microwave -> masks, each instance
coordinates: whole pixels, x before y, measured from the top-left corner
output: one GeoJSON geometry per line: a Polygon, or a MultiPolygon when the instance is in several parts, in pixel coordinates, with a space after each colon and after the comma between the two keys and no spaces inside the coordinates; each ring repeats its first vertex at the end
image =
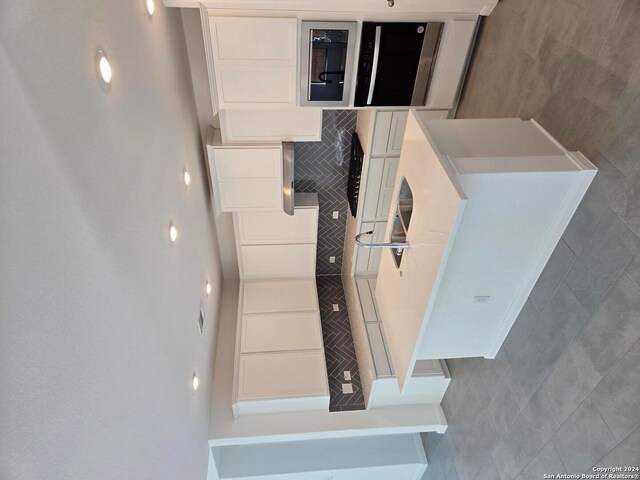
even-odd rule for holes
{"type": "Polygon", "coordinates": [[[357,22],[321,22],[303,21],[301,31],[300,66],[300,82],[299,97],[301,106],[348,106],[350,101],[351,88],[353,77],[353,68],[357,30],[357,22]]]}
{"type": "Polygon", "coordinates": [[[432,77],[444,24],[441,22],[403,23],[364,22],[362,28],[354,106],[422,106],[426,104],[430,81],[432,77]]]}

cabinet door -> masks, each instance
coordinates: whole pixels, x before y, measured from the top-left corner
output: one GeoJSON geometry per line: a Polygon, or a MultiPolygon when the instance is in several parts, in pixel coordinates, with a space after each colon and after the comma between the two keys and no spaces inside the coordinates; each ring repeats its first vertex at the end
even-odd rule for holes
{"type": "Polygon", "coordinates": [[[375,217],[375,220],[384,222],[388,221],[389,213],[393,203],[393,193],[396,175],[399,162],[399,158],[386,158],[384,161],[384,166],[375,217]]]}
{"type": "Polygon", "coordinates": [[[323,342],[319,312],[296,312],[294,313],[279,313],[243,315],[241,333],[241,353],[254,353],[261,352],[318,349],[323,348],[323,342]]]}
{"type": "Polygon", "coordinates": [[[282,178],[282,151],[280,147],[266,148],[254,148],[241,147],[237,148],[214,148],[214,160],[218,181],[275,178],[282,178]]]}
{"type": "Polygon", "coordinates": [[[384,158],[371,158],[368,163],[368,167],[366,181],[366,188],[364,192],[364,203],[362,211],[362,217],[363,221],[372,221],[376,219],[379,195],[384,169],[384,158]]]}
{"type": "Polygon", "coordinates": [[[225,212],[256,211],[278,211],[283,209],[282,184],[281,180],[271,179],[254,181],[251,180],[247,181],[239,180],[218,182],[218,194],[220,201],[220,211],[225,212]]]}
{"type": "Polygon", "coordinates": [[[276,106],[281,107],[294,107],[296,103],[296,71],[294,67],[286,67],[265,65],[251,66],[222,66],[216,70],[216,76],[219,101],[221,109],[236,108],[264,108],[276,106]]]}
{"type": "Polygon", "coordinates": [[[237,401],[290,397],[299,397],[323,395],[328,395],[326,368],[323,350],[318,350],[291,352],[278,352],[258,354],[241,354],[239,364],[238,386],[237,401]]]}
{"type": "Polygon", "coordinates": [[[243,287],[243,314],[256,313],[318,311],[318,303],[315,277],[310,278],[262,281],[245,281],[243,287]]]}
{"type": "Polygon", "coordinates": [[[389,111],[377,111],[376,113],[375,124],[372,143],[371,156],[378,156],[383,157],[387,155],[387,145],[388,145],[393,117],[393,112],[389,111]]]}
{"type": "Polygon", "coordinates": [[[293,18],[225,17],[219,17],[211,16],[209,19],[215,65],[239,64],[243,65],[256,64],[262,65],[266,64],[286,66],[295,66],[297,62],[297,20],[293,18]]]}
{"type": "Polygon", "coordinates": [[[244,110],[238,109],[229,109],[221,111],[223,141],[230,143],[236,143],[241,142],[252,143],[278,141],[285,142],[292,142],[297,141],[301,142],[320,141],[321,137],[323,112],[321,108],[301,107],[297,108],[261,109],[244,110]]]}
{"type": "Polygon", "coordinates": [[[213,161],[212,183],[217,186],[215,193],[217,201],[219,200],[219,209],[224,212],[261,210],[282,210],[282,155],[280,147],[250,148],[245,147],[231,148],[210,147],[208,151],[213,161]]]}
{"type": "Polygon", "coordinates": [[[386,155],[400,156],[404,134],[408,116],[408,111],[393,111],[389,138],[386,155]]]}
{"type": "Polygon", "coordinates": [[[241,278],[251,279],[277,277],[306,277],[315,275],[315,266],[316,244],[285,244],[283,245],[245,245],[241,247],[241,278]]]}
{"type": "Polygon", "coordinates": [[[219,109],[241,108],[295,107],[297,87],[297,18],[216,17],[209,17],[215,85],[219,109]]]}
{"type": "Polygon", "coordinates": [[[236,222],[239,240],[242,245],[273,244],[295,244],[310,243],[315,244],[317,239],[318,208],[294,208],[294,216],[287,215],[283,211],[263,212],[245,212],[236,214],[236,222]]]}

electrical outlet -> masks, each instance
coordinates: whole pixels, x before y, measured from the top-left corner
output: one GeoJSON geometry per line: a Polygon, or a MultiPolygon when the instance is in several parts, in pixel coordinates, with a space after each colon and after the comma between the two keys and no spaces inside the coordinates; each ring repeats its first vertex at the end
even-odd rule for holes
{"type": "Polygon", "coordinates": [[[330,256],[329,259],[329,263],[333,263],[331,264],[335,263],[336,258],[334,257],[336,256],[330,256]]]}
{"type": "Polygon", "coordinates": [[[351,375],[350,371],[345,371],[343,372],[344,380],[350,381],[351,379],[351,375]]]}
{"type": "Polygon", "coordinates": [[[347,384],[342,384],[342,390],[343,394],[352,394],[353,392],[353,385],[350,383],[345,383],[347,384]]]}
{"type": "Polygon", "coordinates": [[[473,303],[485,304],[489,303],[489,301],[491,297],[487,295],[488,296],[474,296],[473,299],[473,303]]]}
{"type": "Polygon", "coordinates": [[[202,305],[202,301],[200,305],[200,310],[198,319],[198,323],[199,331],[202,336],[203,333],[203,328],[205,317],[205,313],[203,303],[202,305]]]}
{"type": "Polygon", "coordinates": [[[339,211],[333,211],[332,216],[333,219],[338,219],[339,217],[339,211]]]}
{"type": "Polygon", "coordinates": [[[333,310],[334,312],[338,312],[340,308],[339,309],[339,304],[333,304],[333,310]]]}

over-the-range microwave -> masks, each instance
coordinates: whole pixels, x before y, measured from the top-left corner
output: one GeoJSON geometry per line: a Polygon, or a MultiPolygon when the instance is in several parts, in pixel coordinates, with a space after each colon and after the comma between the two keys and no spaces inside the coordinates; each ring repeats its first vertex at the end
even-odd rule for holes
{"type": "Polygon", "coordinates": [[[303,21],[301,32],[300,65],[300,106],[349,106],[351,90],[357,30],[357,22],[325,22],[303,21]]]}

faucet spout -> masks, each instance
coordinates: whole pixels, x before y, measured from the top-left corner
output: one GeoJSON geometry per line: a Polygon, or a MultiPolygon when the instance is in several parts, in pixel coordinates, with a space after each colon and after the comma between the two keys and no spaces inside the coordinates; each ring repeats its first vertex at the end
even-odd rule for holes
{"type": "Polygon", "coordinates": [[[387,248],[396,250],[396,254],[399,255],[402,250],[410,247],[409,242],[398,242],[376,243],[366,243],[361,240],[361,237],[365,235],[371,235],[375,232],[371,231],[366,231],[368,232],[363,232],[355,236],[355,242],[360,246],[364,248],[368,248],[372,249],[379,248],[387,248]]]}

